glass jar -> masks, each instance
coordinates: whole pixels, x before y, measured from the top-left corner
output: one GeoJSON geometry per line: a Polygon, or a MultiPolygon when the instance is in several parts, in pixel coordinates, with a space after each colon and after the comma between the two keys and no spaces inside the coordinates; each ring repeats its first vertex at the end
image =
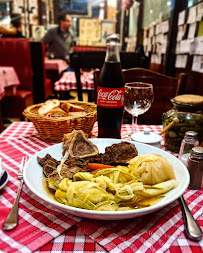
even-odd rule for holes
{"type": "Polygon", "coordinates": [[[185,134],[185,136],[181,143],[178,159],[182,161],[182,163],[186,166],[187,161],[191,151],[193,147],[199,146],[199,142],[197,138],[198,134],[197,132],[191,131],[187,131],[185,134]]]}
{"type": "Polygon", "coordinates": [[[198,105],[185,103],[181,102],[177,102],[173,99],[171,99],[172,105],[173,103],[173,108],[167,112],[163,114],[162,121],[163,125],[163,129],[164,128],[173,121],[173,119],[177,117],[179,119],[179,123],[174,125],[170,128],[168,132],[165,133],[165,147],[169,150],[178,153],[180,148],[181,143],[185,135],[185,132],[190,131],[194,131],[198,133],[198,139],[201,144],[203,137],[203,117],[202,113],[203,111],[203,106],[202,104],[198,105]]]}

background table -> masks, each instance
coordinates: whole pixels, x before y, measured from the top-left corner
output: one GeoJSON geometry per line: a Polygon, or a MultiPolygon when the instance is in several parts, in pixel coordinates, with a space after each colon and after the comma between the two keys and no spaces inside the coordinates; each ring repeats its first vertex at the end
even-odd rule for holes
{"type": "Polygon", "coordinates": [[[58,71],[58,75],[59,74],[63,71],[68,68],[68,64],[66,63],[67,62],[61,59],[50,59],[46,57],[44,60],[45,68],[47,70],[54,70],[58,71]]]}
{"type": "MultiPolygon", "coordinates": [[[[0,136],[0,155],[3,159],[3,163],[9,174],[9,181],[7,185],[0,193],[0,249],[4,252],[76,252],[109,252],[113,253],[128,252],[193,252],[197,253],[202,252],[203,242],[194,242],[187,239],[184,234],[184,230],[182,214],[177,200],[157,212],[133,219],[117,221],[103,221],[86,219],[70,215],[48,204],[39,198],[30,191],[25,184],[22,189],[19,208],[19,225],[12,231],[2,232],[2,225],[14,201],[19,183],[17,176],[18,169],[23,155],[30,156],[53,144],[41,140],[34,128],[32,123],[28,122],[13,122],[0,136]]],[[[184,195],[190,209],[200,225],[203,229],[203,220],[202,216],[203,208],[203,191],[194,191],[188,189],[184,195]]],[[[122,140],[129,140],[128,134],[131,130],[131,125],[122,125],[122,140]]],[[[152,131],[157,133],[162,130],[162,126],[148,126],[152,131]]],[[[97,122],[92,130],[92,138],[97,137],[97,122]]],[[[138,125],[139,130],[143,130],[144,126],[138,125]]]]}
{"type": "MultiPolygon", "coordinates": [[[[54,87],[55,91],[64,91],[77,90],[77,84],[75,74],[75,72],[71,71],[67,72],[64,72],[62,76],[59,80],[55,82],[54,87]]],[[[92,72],[88,73],[89,72],[82,72],[81,76],[81,80],[82,90],[90,91],[94,90],[93,72],[92,74],[92,72]]]]}
{"type": "Polygon", "coordinates": [[[20,83],[16,72],[14,68],[15,67],[7,66],[0,66],[0,100],[2,99],[5,94],[5,89],[8,88],[12,87],[12,92],[15,94],[17,86],[21,84],[20,83]]]}
{"type": "Polygon", "coordinates": [[[3,125],[2,112],[2,106],[1,101],[4,96],[5,96],[7,90],[8,95],[9,94],[16,94],[17,86],[20,85],[20,81],[19,80],[16,72],[14,68],[15,67],[7,66],[0,66],[0,133],[3,129],[3,125]]]}

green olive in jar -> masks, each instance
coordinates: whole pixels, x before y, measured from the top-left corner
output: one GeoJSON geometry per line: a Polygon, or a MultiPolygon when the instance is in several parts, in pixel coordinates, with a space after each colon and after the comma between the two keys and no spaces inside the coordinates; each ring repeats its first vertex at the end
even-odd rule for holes
{"type": "Polygon", "coordinates": [[[179,153],[179,151],[182,139],[184,138],[185,132],[190,131],[194,131],[198,133],[198,138],[200,142],[203,140],[203,113],[202,115],[203,107],[203,96],[194,95],[181,95],[170,100],[173,104],[173,109],[169,110],[168,112],[164,113],[162,118],[163,128],[164,128],[173,121],[174,117],[179,119],[179,123],[176,124],[171,127],[165,134],[165,146],[168,150],[179,153]],[[194,104],[195,100],[194,98],[198,98],[198,104],[194,104]],[[191,96],[192,98],[190,102],[189,104],[187,98],[186,100],[186,96],[190,99],[191,96]],[[179,99],[177,103],[176,98],[180,98],[179,99]],[[186,104],[185,101],[186,101],[188,102],[186,104]],[[182,100],[183,102],[181,102],[181,98],[182,100]],[[199,102],[200,99],[200,104],[199,102]]]}

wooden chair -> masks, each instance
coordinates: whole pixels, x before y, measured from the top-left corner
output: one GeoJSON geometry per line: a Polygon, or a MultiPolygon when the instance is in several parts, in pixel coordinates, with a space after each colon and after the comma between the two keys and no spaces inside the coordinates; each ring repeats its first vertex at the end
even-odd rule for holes
{"type": "MultiPolygon", "coordinates": [[[[101,69],[104,63],[106,52],[104,51],[78,51],[80,52],[75,52],[70,55],[70,59],[71,65],[74,69],[77,83],[77,87],[78,97],[79,101],[82,101],[82,90],[80,78],[81,68],[86,68],[101,69]]],[[[149,64],[149,58],[141,54],[132,52],[120,52],[120,56],[122,68],[126,69],[134,67],[139,67],[148,68],[149,64]]],[[[93,92],[91,99],[93,102],[95,99],[95,92],[93,92]]]]}
{"type": "MultiPolygon", "coordinates": [[[[147,69],[139,68],[131,68],[133,69],[123,70],[124,80],[125,78],[125,83],[137,81],[135,82],[145,82],[153,84],[154,96],[154,100],[152,105],[149,111],[138,117],[138,122],[144,124],[162,124],[162,114],[168,111],[172,106],[170,99],[182,93],[181,92],[184,88],[186,77],[185,73],[181,73],[178,78],[175,78],[160,74],[156,72],[151,71],[147,69]]],[[[94,78],[95,92],[97,89],[98,82],[100,71],[94,71],[94,78]]],[[[124,118],[130,118],[131,116],[125,112],[124,118]]]]}

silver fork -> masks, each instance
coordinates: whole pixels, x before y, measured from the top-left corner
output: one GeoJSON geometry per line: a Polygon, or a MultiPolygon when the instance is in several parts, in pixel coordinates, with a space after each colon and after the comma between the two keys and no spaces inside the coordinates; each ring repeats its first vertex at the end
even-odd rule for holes
{"type": "Polygon", "coordinates": [[[10,211],[3,225],[3,230],[10,230],[14,228],[18,225],[18,207],[20,196],[21,190],[24,182],[23,177],[23,169],[28,160],[29,159],[25,156],[23,156],[19,169],[18,174],[18,178],[21,180],[20,183],[16,197],[16,198],[10,211]]]}

